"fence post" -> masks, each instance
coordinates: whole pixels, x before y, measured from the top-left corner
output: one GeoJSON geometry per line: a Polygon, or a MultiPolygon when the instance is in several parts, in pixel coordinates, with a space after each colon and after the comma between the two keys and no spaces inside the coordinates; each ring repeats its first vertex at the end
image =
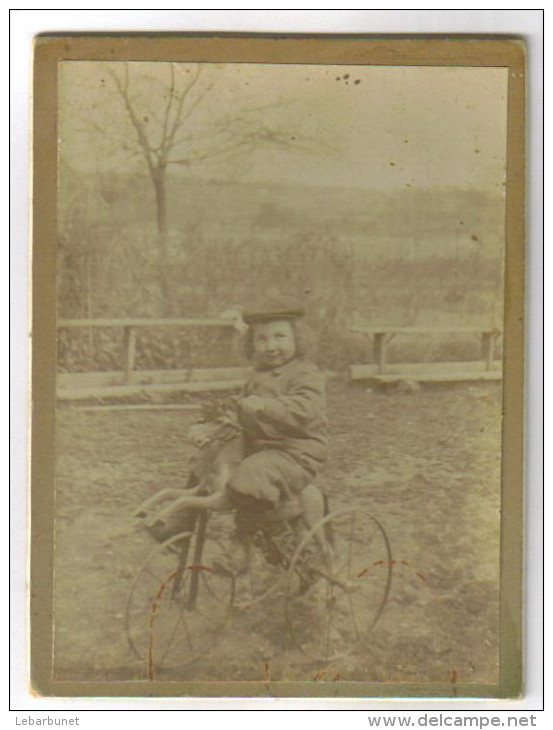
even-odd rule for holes
{"type": "Polygon", "coordinates": [[[386,344],[385,342],[386,332],[378,332],[374,334],[373,350],[374,348],[374,358],[377,364],[377,372],[380,374],[384,373],[386,362],[386,344]]]}
{"type": "Polygon", "coordinates": [[[487,371],[491,370],[492,363],[493,359],[494,349],[494,333],[490,332],[483,332],[482,335],[481,347],[482,353],[482,358],[485,364],[485,370],[487,371]]]}
{"type": "Polygon", "coordinates": [[[132,375],[135,363],[136,345],[136,329],[132,326],[125,326],[124,329],[125,351],[126,358],[125,365],[125,383],[129,385],[132,381],[132,375]]]}

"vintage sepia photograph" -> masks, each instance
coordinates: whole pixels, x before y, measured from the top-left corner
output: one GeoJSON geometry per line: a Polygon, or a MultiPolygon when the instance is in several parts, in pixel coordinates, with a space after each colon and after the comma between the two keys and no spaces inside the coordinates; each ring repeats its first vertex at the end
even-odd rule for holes
{"type": "Polygon", "coordinates": [[[519,597],[506,595],[505,574],[518,586],[517,483],[505,498],[505,420],[507,359],[506,307],[519,312],[521,286],[507,273],[508,247],[509,151],[513,99],[509,95],[513,61],[494,62],[502,48],[523,58],[515,42],[483,41],[484,62],[472,51],[438,62],[430,39],[417,58],[390,52],[391,61],[371,57],[372,42],[344,41],[343,57],[310,50],[303,61],[270,50],[271,38],[253,61],[231,52],[144,55],[128,53],[120,39],[97,54],[72,53],[79,39],[55,61],[55,139],[50,153],[55,175],[54,307],[55,329],[52,473],[48,522],[51,562],[45,650],[49,693],[58,686],[93,695],[107,685],[111,694],[163,693],[194,695],[504,696],[520,692],[519,597]],[[506,539],[505,513],[514,527],[506,539]],[[515,557],[506,564],[505,544],[515,557]]]}

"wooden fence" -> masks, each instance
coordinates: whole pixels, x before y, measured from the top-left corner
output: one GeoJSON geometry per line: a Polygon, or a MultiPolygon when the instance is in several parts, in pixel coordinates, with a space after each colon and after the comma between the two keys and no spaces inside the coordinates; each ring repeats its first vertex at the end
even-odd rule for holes
{"type": "Polygon", "coordinates": [[[154,390],[163,392],[180,391],[194,392],[237,388],[243,381],[247,368],[212,368],[196,369],[136,370],[136,345],[137,331],[143,328],[165,328],[169,327],[229,329],[238,336],[233,319],[227,318],[183,318],[161,319],[139,318],[121,318],[117,319],[98,318],[94,319],[60,319],[57,324],[57,329],[121,328],[124,345],[124,363],[122,371],[77,373],[59,373],[57,395],[61,400],[75,400],[91,398],[130,396],[154,390]]]}
{"type": "MultiPolygon", "coordinates": [[[[490,327],[486,328],[454,327],[445,328],[423,327],[400,327],[357,326],[349,328],[351,332],[362,335],[372,342],[371,363],[350,365],[351,380],[375,380],[381,382],[393,382],[403,379],[432,382],[443,382],[469,380],[496,380],[502,377],[501,363],[494,358],[495,343],[501,335],[500,329],[490,327]],[[387,363],[387,345],[394,337],[405,335],[417,338],[439,334],[474,335],[481,340],[481,361],[409,363],[387,363]]],[[[248,372],[246,367],[209,368],[195,369],[136,370],[136,345],[137,331],[142,328],[178,327],[183,328],[221,328],[230,330],[239,337],[232,318],[180,318],[168,319],[124,318],[120,319],[63,319],[58,321],[58,329],[121,328],[124,342],[124,362],[122,371],[77,373],[59,373],[57,393],[59,400],[72,400],[133,396],[155,392],[162,394],[181,391],[188,392],[223,391],[239,388],[248,372]]]]}
{"type": "Polygon", "coordinates": [[[495,359],[495,344],[502,332],[496,327],[400,327],[357,326],[349,328],[351,332],[365,336],[368,340],[372,340],[372,364],[351,365],[350,376],[353,380],[367,379],[382,382],[394,382],[402,379],[432,382],[441,382],[471,380],[496,380],[502,378],[501,362],[495,359]],[[394,337],[405,335],[421,339],[427,336],[433,336],[447,334],[477,337],[480,341],[481,361],[432,362],[418,363],[387,363],[387,345],[394,337]]]}

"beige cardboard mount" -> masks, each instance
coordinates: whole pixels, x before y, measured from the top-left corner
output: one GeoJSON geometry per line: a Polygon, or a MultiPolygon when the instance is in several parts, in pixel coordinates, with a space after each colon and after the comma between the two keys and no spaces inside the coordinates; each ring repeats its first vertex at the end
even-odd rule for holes
{"type": "Polygon", "coordinates": [[[31,466],[30,655],[32,692],[48,696],[85,697],[397,697],[452,699],[466,697],[514,698],[523,692],[522,640],[523,364],[525,189],[525,47],[518,38],[484,37],[286,36],[214,34],[157,34],[65,34],[40,36],[35,39],[33,95],[32,284],[32,451],[31,466]],[[330,64],[396,66],[502,67],[508,69],[506,221],[504,321],[504,416],[502,442],[500,628],[499,682],[492,684],[403,682],[399,683],[262,681],[257,682],[215,681],[79,681],[56,681],[53,672],[53,616],[55,419],[56,403],[56,258],[58,66],[62,61],[143,61],[275,64],[330,64]]]}

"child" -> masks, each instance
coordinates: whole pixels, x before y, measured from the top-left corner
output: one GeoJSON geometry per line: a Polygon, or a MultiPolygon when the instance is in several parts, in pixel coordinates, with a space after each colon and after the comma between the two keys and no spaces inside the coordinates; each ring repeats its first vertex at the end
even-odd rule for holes
{"type": "Polygon", "coordinates": [[[307,525],[324,516],[321,493],[310,484],[325,461],[327,452],[324,375],[306,356],[306,337],[302,319],[305,313],[302,301],[290,296],[270,296],[257,301],[245,309],[242,320],[249,326],[245,344],[246,355],[254,362],[254,368],[236,405],[236,414],[243,433],[222,446],[218,453],[212,479],[218,483],[207,497],[182,497],[178,502],[191,507],[201,506],[217,509],[234,507],[236,511],[236,535],[231,551],[217,561],[219,568],[238,575],[247,567],[249,552],[249,538],[277,508],[297,506],[295,514],[308,513],[307,525]]]}
{"type": "Polygon", "coordinates": [[[271,509],[284,499],[289,499],[300,493],[312,480],[325,460],[327,451],[324,377],[319,369],[305,358],[305,338],[301,320],[304,315],[303,303],[292,297],[274,296],[262,299],[247,307],[243,314],[244,322],[250,327],[246,341],[246,355],[254,361],[255,368],[245,385],[243,396],[238,403],[238,416],[244,432],[245,457],[234,472],[227,485],[229,498],[239,512],[262,513],[271,509]]]}
{"type": "Polygon", "coordinates": [[[257,301],[245,309],[242,320],[249,326],[245,345],[246,355],[254,361],[255,367],[247,381],[237,407],[239,420],[243,430],[243,458],[233,471],[227,483],[228,500],[236,510],[236,534],[232,549],[220,563],[223,569],[238,574],[247,568],[249,553],[249,536],[279,507],[297,505],[297,514],[302,512],[314,516],[306,520],[309,524],[322,516],[321,494],[312,486],[307,489],[326,459],[327,450],[324,376],[320,370],[305,357],[305,331],[302,320],[305,312],[302,302],[290,296],[270,296],[257,301]]]}

